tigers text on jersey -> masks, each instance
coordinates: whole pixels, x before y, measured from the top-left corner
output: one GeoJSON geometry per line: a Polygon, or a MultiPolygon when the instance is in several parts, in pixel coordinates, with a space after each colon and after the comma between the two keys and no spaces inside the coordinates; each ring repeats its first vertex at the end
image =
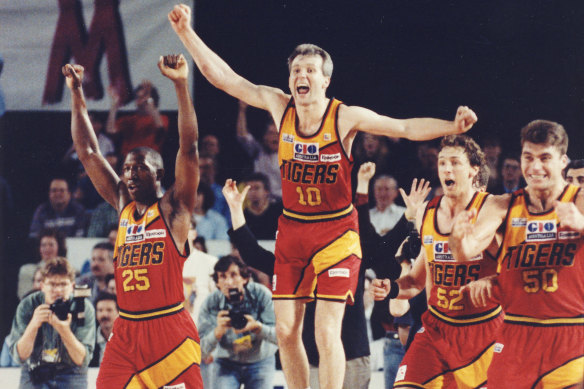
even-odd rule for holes
{"type": "MultiPolygon", "coordinates": [[[[533,213],[528,210],[529,199],[526,191],[521,189],[513,193],[504,225],[503,240],[498,257],[498,277],[501,290],[501,302],[506,314],[506,320],[536,325],[584,324],[584,240],[580,233],[562,227],[554,208],[542,213],[533,213]]],[[[567,185],[559,198],[559,202],[574,202],[579,189],[577,186],[567,185]]]]}
{"type": "MultiPolygon", "coordinates": [[[[429,309],[435,316],[454,324],[474,323],[489,319],[501,313],[501,307],[495,303],[490,303],[485,307],[475,307],[467,294],[460,293],[460,288],[472,281],[496,273],[496,261],[486,252],[482,253],[476,257],[464,262],[455,261],[451,253],[448,240],[450,235],[439,231],[437,219],[438,210],[443,196],[439,196],[431,200],[426,207],[422,223],[421,232],[422,242],[430,269],[432,280],[432,287],[429,299],[429,309]]],[[[466,208],[468,210],[475,208],[479,212],[488,194],[483,192],[476,192],[466,208]]]]}
{"type": "Polygon", "coordinates": [[[121,316],[131,320],[138,320],[164,314],[169,314],[181,309],[184,298],[182,278],[182,273],[184,262],[188,256],[188,248],[185,248],[185,255],[181,254],[172,237],[169,229],[163,217],[158,202],[150,206],[142,216],[136,218],[136,202],[131,202],[121,211],[114,259],[117,296],[121,316]]]}
{"type": "Polygon", "coordinates": [[[331,98],[319,129],[313,136],[302,136],[297,129],[298,121],[293,100],[291,100],[283,116],[280,128],[280,137],[278,158],[281,173],[284,215],[289,218],[303,222],[333,220],[347,215],[352,212],[351,171],[353,160],[346,155],[337,127],[338,112],[341,101],[331,98]]]}

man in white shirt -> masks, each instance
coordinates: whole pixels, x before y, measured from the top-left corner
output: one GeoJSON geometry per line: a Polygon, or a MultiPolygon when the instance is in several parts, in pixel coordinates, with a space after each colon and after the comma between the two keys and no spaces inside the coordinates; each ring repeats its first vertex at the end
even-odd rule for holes
{"type": "Polygon", "coordinates": [[[392,229],[399,220],[405,211],[405,207],[399,206],[394,203],[399,194],[397,181],[391,176],[387,175],[379,175],[374,182],[374,195],[376,206],[370,210],[370,219],[372,224],[375,228],[377,234],[383,235],[392,229]]]}

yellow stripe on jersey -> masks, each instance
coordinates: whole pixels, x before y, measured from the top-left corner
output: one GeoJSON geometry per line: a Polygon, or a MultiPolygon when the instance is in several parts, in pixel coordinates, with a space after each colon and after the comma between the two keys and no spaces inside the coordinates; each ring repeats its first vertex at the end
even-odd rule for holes
{"type": "Polygon", "coordinates": [[[194,339],[187,338],[173,351],[168,355],[153,365],[141,371],[134,375],[126,387],[127,389],[142,388],[159,388],[171,382],[191,366],[195,364],[200,365],[201,359],[201,353],[200,346],[194,339]]]}
{"type": "Polygon", "coordinates": [[[584,356],[581,356],[555,369],[541,377],[533,387],[542,389],[549,388],[557,388],[580,387],[583,381],[584,363],[584,356]]]}
{"type": "Polygon", "coordinates": [[[339,218],[346,215],[350,214],[353,210],[353,206],[351,203],[348,207],[340,211],[332,213],[321,214],[309,215],[305,215],[293,212],[286,209],[283,210],[283,214],[289,218],[301,221],[324,221],[339,218]]]}
{"type": "Polygon", "coordinates": [[[350,229],[337,239],[320,251],[314,255],[311,261],[314,267],[315,273],[318,275],[330,268],[351,255],[355,255],[360,258],[362,257],[361,247],[358,233],[350,229]]]}
{"type": "Polygon", "coordinates": [[[507,322],[525,324],[529,325],[530,324],[540,326],[546,326],[569,325],[584,325],[584,317],[568,318],[560,318],[542,319],[524,316],[520,316],[506,313],[505,317],[505,321],[507,322]]]}
{"type": "Polygon", "coordinates": [[[184,308],[184,303],[181,303],[175,306],[165,309],[144,313],[138,314],[133,314],[120,310],[119,315],[124,318],[131,320],[149,319],[156,316],[160,316],[167,315],[172,313],[176,313],[184,308]]]}
{"type": "Polygon", "coordinates": [[[497,306],[495,310],[480,313],[469,318],[454,318],[443,314],[437,310],[432,306],[428,306],[428,310],[435,316],[439,319],[443,321],[447,322],[451,324],[471,324],[479,322],[483,322],[491,319],[498,316],[502,311],[501,306],[497,306]]]}

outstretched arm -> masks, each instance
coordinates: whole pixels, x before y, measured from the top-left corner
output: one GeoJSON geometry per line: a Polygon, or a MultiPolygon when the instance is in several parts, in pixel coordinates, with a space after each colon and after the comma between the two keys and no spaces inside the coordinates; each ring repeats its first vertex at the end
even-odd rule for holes
{"type": "Polygon", "coordinates": [[[91,124],[83,91],[82,86],[84,68],[79,65],[66,64],[62,69],[67,85],[71,91],[72,103],[71,131],[74,145],[78,156],[96,189],[105,200],[120,212],[129,197],[122,185],[119,177],[101,153],[98,146],[97,138],[91,124]]]}
{"type": "Polygon", "coordinates": [[[280,90],[275,88],[253,84],[233,71],[228,64],[209,48],[194,31],[191,25],[191,9],[183,3],[175,6],[167,16],[172,27],[193,58],[197,66],[203,75],[212,85],[241,100],[252,106],[269,111],[276,122],[279,122],[290,97],[280,90]]]}
{"type": "Polygon", "coordinates": [[[396,119],[386,116],[378,114],[366,108],[355,106],[342,106],[339,115],[339,130],[343,139],[350,133],[356,131],[361,131],[383,136],[405,138],[412,140],[427,140],[447,135],[464,133],[470,129],[478,119],[476,115],[472,110],[465,106],[458,107],[455,117],[453,121],[429,118],[396,119]]]}

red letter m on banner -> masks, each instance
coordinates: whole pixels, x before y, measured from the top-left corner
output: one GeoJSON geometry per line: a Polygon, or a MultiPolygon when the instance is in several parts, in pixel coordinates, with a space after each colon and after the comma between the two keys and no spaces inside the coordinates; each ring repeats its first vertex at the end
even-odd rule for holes
{"type": "Polygon", "coordinates": [[[81,0],[59,0],[59,16],[52,46],[43,98],[43,104],[49,104],[61,101],[64,84],[64,78],[60,69],[72,58],[85,68],[84,87],[85,94],[89,98],[97,100],[103,98],[104,92],[99,71],[99,67],[104,51],[107,56],[108,72],[110,84],[118,92],[122,102],[129,102],[132,89],[130,79],[126,48],[121,17],[119,11],[119,0],[95,0],[95,11],[88,31],[86,30],[82,12],[81,0]]]}

